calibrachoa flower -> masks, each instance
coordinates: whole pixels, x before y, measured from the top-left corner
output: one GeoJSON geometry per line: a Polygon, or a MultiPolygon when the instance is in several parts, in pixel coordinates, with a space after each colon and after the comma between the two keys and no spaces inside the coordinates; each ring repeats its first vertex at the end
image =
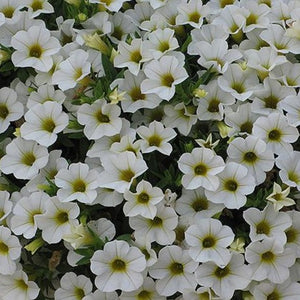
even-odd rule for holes
{"type": "Polygon", "coordinates": [[[124,198],[128,201],[124,205],[123,209],[125,215],[130,217],[138,215],[144,216],[142,217],[153,219],[157,212],[157,208],[158,207],[154,206],[164,199],[164,195],[161,189],[157,187],[153,187],[149,182],[143,180],[139,182],[136,188],[136,193],[133,193],[128,190],[124,191],[124,198]]]}
{"type": "Polygon", "coordinates": [[[196,224],[190,226],[185,233],[185,238],[187,243],[190,247],[189,252],[190,256],[197,262],[205,262],[212,261],[216,264],[220,266],[226,265],[229,261],[231,257],[230,251],[226,248],[234,241],[234,235],[230,227],[224,225],[218,220],[210,218],[198,218],[195,223],[196,224]]]}
{"type": "Polygon", "coordinates": [[[26,273],[22,270],[18,270],[11,275],[0,275],[0,295],[1,299],[5,300],[16,299],[32,300],[37,298],[40,290],[37,284],[33,281],[29,281],[26,273]]]}
{"type": "Polygon", "coordinates": [[[194,272],[198,266],[191,258],[188,254],[188,250],[183,250],[178,246],[167,246],[160,250],[157,263],[150,268],[149,273],[153,278],[158,279],[156,282],[156,289],[160,295],[167,296],[173,295],[174,293],[178,291],[182,292],[186,289],[194,289],[197,284],[195,278],[194,272]]]}
{"type": "Polygon", "coordinates": [[[103,250],[97,250],[93,255],[91,259],[91,269],[93,273],[97,275],[95,281],[97,288],[105,292],[111,292],[117,289],[124,291],[132,291],[138,289],[143,283],[143,277],[142,273],[146,267],[146,261],[144,256],[140,250],[136,247],[131,247],[124,241],[113,241],[105,244],[103,250]]]}
{"type": "Polygon", "coordinates": [[[9,126],[11,122],[20,119],[23,114],[24,110],[22,103],[18,102],[17,97],[17,93],[12,89],[5,87],[4,87],[0,89],[0,133],[5,132],[9,126]]]}
{"type": "Polygon", "coordinates": [[[146,94],[151,93],[155,93],[160,97],[165,100],[170,100],[174,96],[175,92],[175,86],[183,81],[189,76],[183,66],[184,64],[184,58],[181,56],[177,57],[177,55],[175,56],[166,55],[158,60],[154,60],[150,62],[145,66],[144,71],[148,78],[144,80],[141,84],[141,91],[146,94]]]}
{"type": "Polygon", "coordinates": [[[15,34],[12,38],[11,43],[12,47],[17,50],[12,54],[12,61],[16,67],[32,67],[40,71],[47,72],[52,68],[53,62],[52,55],[56,53],[60,50],[61,46],[59,42],[55,37],[51,37],[50,31],[45,28],[41,26],[32,26],[26,31],[20,31],[15,34]]]}
{"type": "Polygon", "coordinates": [[[240,164],[233,162],[228,162],[225,166],[224,170],[217,175],[220,180],[219,188],[215,191],[206,191],[205,194],[209,200],[215,203],[222,203],[228,208],[234,209],[238,209],[246,204],[247,199],[246,195],[250,194],[254,191],[255,185],[255,180],[253,176],[249,174],[247,168],[240,164]]]}
{"type": "Polygon", "coordinates": [[[9,143],[6,148],[6,155],[1,158],[0,163],[0,169],[3,173],[8,174],[13,174],[16,178],[25,179],[30,179],[37,175],[40,169],[44,167],[47,164],[49,155],[46,147],[38,145],[35,141],[27,141],[21,138],[16,138],[9,143]]]}
{"type": "Polygon", "coordinates": [[[75,163],[70,165],[68,169],[60,169],[55,176],[55,183],[59,188],[57,195],[58,199],[62,202],[69,202],[74,200],[78,200],[79,202],[84,203],[90,204],[96,199],[97,195],[96,188],[99,187],[99,173],[95,170],[89,170],[89,166],[87,164],[79,163],[75,163]]]}
{"type": "Polygon", "coordinates": [[[56,290],[54,295],[56,300],[62,300],[66,299],[73,300],[81,299],[86,296],[90,294],[91,294],[93,286],[90,280],[90,279],[83,275],[78,276],[74,273],[72,272],[68,272],[70,273],[65,273],[61,279],[60,283],[61,287],[56,290]]]}
{"type": "Polygon", "coordinates": [[[96,140],[104,136],[112,136],[120,133],[122,126],[122,122],[119,116],[121,112],[120,108],[116,105],[107,103],[104,99],[100,99],[91,104],[83,104],[79,109],[77,113],[78,117],[78,122],[84,126],[84,134],[90,139],[96,140]]]}
{"type": "Polygon", "coordinates": [[[253,242],[246,248],[245,257],[252,271],[251,279],[259,281],[267,279],[274,283],[282,283],[289,278],[289,267],[295,263],[295,254],[293,250],[289,248],[284,249],[283,245],[276,239],[272,238],[267,238],[262,241],[257,241],[253,242]]]}
{"type": "Polygon", "coordinates": [[[219,180],[216,175],[222,171],[225,167],[223,159],[219,156],[215,154],[215,152],[209,149],[201,148],[194,148],[191,153],[184,153],[180,158],[178,162],[178,167],[184,174],[182,178],[182,183],[185,189],[195,189],[199,187],[203,187],[208,190],[214,191],[218,188],[219,184],[219,180]]]}
{"type": "Polygon", "coordinates": [[[252,207],[244,211],[243,216],[244,220],[250,225],[250,231],[249,236],[252,241],[256,241],[264,239],[269,237],[276,238],[276,240],[282,242],[282,244],[286,243],[287,238],[284,231],[292,225],[292,221],[290,217],[286,213],[282,212],[275,211],[273,206],[270,202],[264,209],[265,210],[261,211],[259,209],[252,207]]]}
{"type": "Polygon", "coordinates": [[[67,114],[61,110],[64,108],[59,103],[47,101],[46,103],[42,104],[37,104],[28,111],[27,112],[24,117],[26,122],[20,127],[20,131],[21,137],[27,140],[35,140],[41,145],[45,146],[49,146],[53,144],[57,139],[57,134],[63,130],[68,125],[69,119],[67,114]]]}
{"type": "Polygon", "coordinates": [[[164,128],[163,124],[154,120],[153,122],[149,124],[149,127],[143,126],[138,127],[137,134],[142,138],[141,147],[141,151],[144,153],[148,153],[156,150],[166,155],[170,155],[172,151],[172,147],[169,141],[173,139],[176,135],[176,131],[171,128],[164,128]]]}
{"type": "Polygon", "coordinates": [[[120,193],[124,193],[126,189],[129,189],[134,179],[145,172],[148,168],[144,160],[136,158],[136,156],[132,152],[126,151],[119,154],[112,154],[105,156],[101,159],[104,169],[104,171],[100,174],[100,178],[99,183],[100,187],[114,189],[120,193]]]}
{"type": "Polygon", "coordinates": [[[78,216],[80,211],[79,206],[75,203],[63,203],[59,201],[57,197],[51,197],[46,206],[46,210],[43,214],[35,216],[38,228],[42,230],[42,238],[50,244],[54,244],[59,242],[65,234],[71,233],[71,226],[78,225],[78,220],[76,219],[78,216]]]}
{"type": "Polygon", "coordinates": [[[20,257],[21,253],[21,245],[18,239],[18,238],[11,234],[11,232],[9,228],[2,226],[0,226],[0,262],[1,266],[0,270],[0,274],[6,275],[10,275],[14,273],[16,271],[17,267],[17,262],[20,257]]]}
{"type": "Polygon", "coordinates": [[[244,265],[244,258],[242,254],[232,253],[230,260],[225,266],[221,267],[212,262],[208,262],[200,265],[195,273],[197,282],[202,286],[211,287],[214,292],[223,299],[231,299],[233,295],[235,290],[244,289],[250,283],[251,279],[251,272],[248,266],[244,265]]]}

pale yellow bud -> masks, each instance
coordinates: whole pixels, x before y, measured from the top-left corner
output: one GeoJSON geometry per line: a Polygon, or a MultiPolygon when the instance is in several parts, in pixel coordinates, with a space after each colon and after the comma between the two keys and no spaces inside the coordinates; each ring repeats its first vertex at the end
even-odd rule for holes
{"type": "Polygon", "coordinates": [[[79,0],[63,0],[69,4],[79,7],[80,6],[80,2],[82,1],[79,0]]]}
{"type": "Polygon", "coordinates": [[[289,37],[293,38],[300,39],[300,21],[298,20],[296,21],[295,21],[291,24],[290,28],[286,30],[286,35],[289,37]]]}
{"type": "Polygon", "coordinates": [[[78,20],[79,18],[80,22],[84,22],[87,18],[87,15],[83,13],[79,13],[78,16],[78,20]]]}
{"type": "Polygon", "coordinates": [[[217,126],[219,130],[219,132],[222,138],[227,138],[225,137],[229,136],[229,133],[231,130],[232,129],[223,122],[221,121],[217,123],[217,126]]]}
{"type": "Polygon", "coordinates": [[[8,53],[4,50],[0,50],[0,64],[10,59],[10,57],[9,53],[8,53]]]}
{"type": "Polygon", "coordinates": [[[235,239],[233,243],[230,245],[230,249],[239,253],[243,253],[245,252],[244,250],[245,242],[243,238],[242,237],[238,237],[240,238],[235,239]]]}
{"type": "Polygon", "coordinates": [[[202,98],[206,96],[208,94],[207,91],[206,91],[203,89],[198,88],[193,91],[193,95],[198,98],[202,98]]]}
{"type": "Polygon", "coordinates": [[[27,251],[30,251],[32,255],[41,247],[43,246],[45,242],[44,241],[42,238],[38,238],[34,240],[28,244],[24,247],[27,251]]]}
{"type": "Polygon", "coordinates": [[[13,133],[16,137],[20,137],[21,136],[20,132],[20,128],[16,128],[15,132],[13,133]]]}
{"type": "Polygon", "coordinates": [[[111,52],[109,47],[107,45],[101,38],[97,33],[93,33],[95,34],[84,36],[85,44],[89,47],[97,50],[106,55],[110,55],[111,52]]]}
{"type": "Polygon", "coordinates": [[[115,89],[110,93],[109,98],[111,103],[114,104],[119,103],[117,102],[121,101],[125,99],[124,96],[127,93],[125,92],[121,92],[119,93],[117,88],[115,89]]]}
{"type": "Polygon", "coordinates": [[[248,68],[247,63],[248,62],[244,61],[240,63],[239,62],[239,66],[240,66],[243,71],[244,69],[244,71],[248,68]]]}

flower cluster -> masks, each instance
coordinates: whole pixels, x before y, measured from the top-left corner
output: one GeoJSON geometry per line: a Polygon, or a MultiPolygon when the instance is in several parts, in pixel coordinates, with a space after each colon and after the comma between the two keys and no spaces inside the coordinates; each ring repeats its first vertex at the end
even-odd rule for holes
{"type": "Polygon", "coordinates": [[[108,300],[219,299],[279,299],[300,299],[300,146],[298,129],[300,122],[300,4],[298,0],[30,0],[1,0],[0,8],[0,299],[108,300]]]}

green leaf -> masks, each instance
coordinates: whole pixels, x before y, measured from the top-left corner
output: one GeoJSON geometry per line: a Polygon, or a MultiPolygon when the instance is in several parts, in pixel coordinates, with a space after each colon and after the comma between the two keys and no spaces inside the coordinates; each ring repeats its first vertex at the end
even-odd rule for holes
{"type": "Polygon", "coordinates": [[[2,66],[1,64],[0,71],[1,72],[7,72],[13,70],[14,70],[15,67],[14,66],[12,62],[10,61],[5,62],[2,66]]]}
{"type": "Polygon", "coordinates": [[[103,54],[102,55],[102,63],[105,73],[107,79],[111,82],[117,77],[117,72],[113,65],[109,59],[109,57],[103,54]]]}
{"type": "Polygon", "coordinates": [[[131,242],[132,241],[131,234],[124,234],[119,236],[115,239],[119,240],[123,240],[129,242],[131,242]]]}

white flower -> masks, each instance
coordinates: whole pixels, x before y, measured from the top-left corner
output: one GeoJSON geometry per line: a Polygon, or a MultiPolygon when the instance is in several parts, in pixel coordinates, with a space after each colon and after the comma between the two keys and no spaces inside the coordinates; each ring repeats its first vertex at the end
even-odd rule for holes
{"type": "Polygon", "coordinates": [[[121,41],[118,46],[118,50],[119,52],[115,58],[114,59],[114,66],[120,68],[128,67],[128,69],[132,74],[136,76],[139,72],[141,65],[142,58],[143,58],[141,53],[142,41],[141,39],[133,39],[130,45],[125,42],[126,41],[121,41]]]}
{"type": "Polygon", "coordinates": [[[22,103],[20,103],[17,99],[17,93],[12,89],[5,87],[4,87],[0,89],[0,133],[2,133],[6,131],[6,130],[9,126],[11,121],[15,121],[21,118],[23,114],[24,110],[22,103]]]}
{"type": "Polygon", "coordinates": [[[154,60],[150,62],[145,66],[144,71],[148,79],[145,79],[141,84],[141,89],[142,93],[155,93],[160,97],[165,100],[170,100],[174,96],[175,92],[175,86],[183,81],[189,76],[183,66],[184,64],[184,58],[180,56],[179,57],[166,55],[158,60],[154,60]]]}
{"type": "Polygon", "coordinates": [[[279,174],[279,176],[283,183],[284,183],[289,186],[293,187],[297,187],[298,190],[300,190],[300,165],[299,161],[300,153],[299,151],[294,151],[290,152],[282,152],[276,159],[276,166],[280,169],[279,174]]]}
{"type": "Polygon", "coordinates": [[[264,140],[267,144],[267,150],[271,150],[276,154],[280,154],[283,152],[291,152],[292,148],[291,143],[295,142],[299,138],[299,133],[296,127],[289,125],[286,117],[281,113],[275,112],[270,114],[266,117],[259,117],[253,125],[253,135],[258,137],[264,140]]]}
{"type": "Polygon", "coordinates": [[[54,73],[52,77],[52,84],[57,84],[60,89],[64,91],[75,87],[78,83],[83,82],[83,80],[90,72],[91,64],[88,60],[88,53],[82,49],[78,49],[71,52],[69,57],[65,60],[64,60],[59,64],[58,68],[54,73]]]}
{"type": "Polygon", "coordinates": [[[229,262],[225,267],[221,267],[212,262],[203,263],[199,266],[195,273],[197,282],[201,285],[207,287],[211,287],[214,292],[222,299],[232,299],[235,290],[243,289],[247,287],[251,280],[251,273],[248,266],[244,265],[244,258],[242,254],[233,253],[229,262]]]}
{"type": "Polygon", "coordinates": [[[16,263],[17,261],[20,257],[21,253],[21,249],[22,247],[18,239],[18,238],[11,234],[11,233],[10,229],[1,225],[0,228],[0,266],[1,264],[0,274],[6,275],[10,275],[14,273],[15,272],[17,267],[16,263]]]}
{"type": "Polygon", "coordinates": [[[237,64],[232,64],[228,66],[226,71],[223,75],[218,77],[218,83],[221,89],[232,94],[237,100],[244,101],[249,98],[257,87],[259,82],[255,72],[251,70],[247,69],[248,70],[244,70],[237,64]]]}
{"type": "Polygon", "coordinates": [[[8,174],[12,173],[16,178],[25,179],[30,179],[37,175],[40,169],[44,167],[47,164],[49,155],[46,147],[40,146],[36,142],[32,141],[26,141],[21,138],[17,138],[12,140],[12,142],[7,145],[6,150],[6,155],[1,158],[0,163],[0,168],[3,173],[8,174]]]}
{"type": "Polygon", "coordinates": [[[158,204],[157,209],[157,214],[153,219],[147,218],[141,216],[129,217],[129,223],[130,227],[135,230],[134,233],[136,240],[143,242],[155,242],[161,245],[166,245],[171,244],[174,242],[176,235],[174,231],[178,223],[178,217],[175,211],[172,207],[166,207],[162,204],[158,204]]]}
{"type": "Polygon", "coordinates": [[[170,143],[167,143],[171,140],[177,135],[175,131],[171,128],[165,128],[161,122],[154,121],[149,124],[149,127],[143,126],[138,127],[137,133],[142,139],[141,145],[141,149],[143,153],[148,153],[156,150],[166,155],[170,155],[172,151],[172,147],[170,143]]]}
{"type": "Polygon", "coordinates": [[[123,210],[125,215],[130,217],[138,215],[144,216],[142,217],[153,219],[155,216],[157,211],[156,204],[163,200],[164,195],[161,189],[157,187],[153,187],[149,182],[143,180],[138,183],[136,189],[136,193],[133,193],[128,190],[124,191],[124,198],[128,201],[123,205],[123,210]]]}
{"type": "Polygon", "coordinates": [[[285,234],[287,238],[286,248],[290,248],[293,249],[296,254],[296,257],[299,258],[300,256],[300,221],[299,216],[300,218],[300,212],[299,212],[295,210],[291,210],[293,211],[288,211],[287,213],[290,217],[292,220],[292,224],[285,232],[285,234]]]}
{"type": "Polygon", "coordinates": [[[184,174],[182,178],[182,183],[184,188],[189,189],[195,189],[201,186],[209,190],[214,191],[218,188],[219,184],[219,180],[216,175],[224,169],[225,165],[223,159],[215,154],[212,150],[204,148],[194,148],[191,153],[185,153],[180,156],[178,163],[178,167],[184,174]]]}
{"type": "Polygon", "coordinates": [[[243,56],[237,49],[228,49],[228,43],[223,39],[214,39],[211,43],[206,41],[200,41],[195,44],[194,50],[196,55],[200,55],[200,58],[197,60],[198,64],[208,69],[212,66],[215,71],[215,69],[220,73],[224,73],[232,62],[237,60],[243,56]]]}
{"type": "Polygon", "coordinates": [[[274,156],[272,152],[266,150],[266,143],[262,140],[255,136],[249,135],[244,139],[240,137],[235,138],[229,145],[227,149],[228,157],[228,161],[234,161],[246,167],[251,175],[255,178],[257,184],[263,183],[266,177],[266,172],[271,170],[274,165],[274,156]]]}
{"type": "Polygon", "coordinates": [[[48,1],[49,0],[30,0],[28,4],[27,3],[28,10],[31,14],[31,17],[34,18],[37,16],[38,16],[43,13],[43,14],[48,13],[52,13],[54,12],[54,8],[53,7],[48,1]]]}
{"type": "Polygon", "coordinates": [[[82,203],[90,204],[96,199],[97,195],[96,189],[99,185],[99,173],[95,170],[89,170],[89,166],[87,164],[79,163],[74,163],[69,166],[68,170],[66,169],[60,169],[55,177],[55,183],[59,188],[57,195],[58,199],[62,202],[69,202],[75,200],[77,200],[82,203]]]}
{"type": "Polygon", "coordinates": [[[208,15],[209,11],[209,7],[207,5],[203,5],[201,0],[191,0],[187,1],[181,1],[180,5],[178,7],[178,15],[176,18],[176,25],[188,24],[195,28],[199,28],[202,26],[204,18],[208,15]]]}
{"type": "Polygon", "coordinates": [[[238,209],[245,205],[247,200],[246,195],[250,194],[254,191],[255,187],[255,180],[253,176],[249,173],[247,168],[240,164],[233,162],[229,162],[225,165],[225,169],[217,175],[220,180],[219,188],[215,191],[206,191],[205,193],[209,200],[215,203],[224,203],[225,207],[232,209],[238,209]]]}
{"type": "Polygon", "coordinates": [[[13,204],[9,199],[10,195],[9,192],[5,191],[0,191],[0,224],[2,224],[10,213],[11,213],[13,204]]]}
{"type": "Polygon", "coordinates": [[[58,40],[55,38],[50,36],[50,31],[45,28],[41,26],[31,26],[27,31],[23,30],[16,33],[12,38],[11,43],[12,47],[17,50],[12,54],[12,61],[15,66],[20,67],[32,67],[40,71],[47,72],[52,68],[53,62],[52,55],[58,52],[61,47],[58,40]]]}
{"type": "Polygon", "coordinates": [[[74,226],[78,224],[78,220],[76,219],[78,216],[80,211],[79,206],[75,203],[63,203],[59,201],[57,197],[51,197],[49,202],[47,204],[45,213],[41,215],[36,215],[36,220],[38,228],[42,230],[42,238],[50,244],[54,244],[59,242],[65,234],[71,233],[71,226],[74,226]]]}
{"type": "Polygon", "coordinates": [[[73,300],[81,299],[84,297],[91,294],[93,286],[90,280],[90,279],[83,275],[81,275],[77,276],[74,272],[69,272],[64,274],[60,281],[60,283],[61,287],[56,290],[54,294],[55,300],[66,300],[64,299],[73,300]]]}
{"type": "Polygon", "coordinates": [[[100,175],[100,179],[99,183],[100,187],[114,189],[120,193],[124,193],[126,189],[129,189],[134,179],[145,172],[148,168],[144,160],[136,158],[135,154],[128,151],[117,154],[112,154],[104,156],[101,160],[104,168],[104,170],[100,175]]]}
{"type": "Polygon", "coordinates": [[[46,193],[42,192],[34,192],[27,197],[23,197],[18,200],[13,209],[13,214],[9,221],[10,227],[13,232],[17,235],[23,235],[27,239],[33,238],[35,236],[37,229],[36,216],[42,214],[46,212],[46,208],[50,197],[46,193]]]}
{"type": "Polygon", "coordinates": [[[269,203],[262,212],[259,209],[252,207],[244,211],[243,216],[245,220],[250,226],[250,231],[249,236],[252,241],[256,241],[261,240],[267,238],[275,238],[283,244],[286,244],[287,238],[284,231],[292,225],[292,221],[288,214],[281,212],[275,211],[273,206],[269,203]]]}
{"type": "Polygon", "coordinates": [[[198,218],[195,223],[186,230],[185,235],[186,242],[190,246],[189,251],[190,256],[197,262],[205,262],[212,261],[219,266],[224,266],[231,260],[230,251],[226,248],[234,241],[234,234],[229,226],[224,225],[218,220],[210,218],[198,218]]]}
{"type": "Polygon", "coordinates": [[[118,241],[117,240],[106,243],[103,250],[97,250],[91,258],[91,271],[96,275],[95,284],[100,291],[109,292],[119,289],[123,291],[132,291],[137,289],[143,284],[143,277],[142,273],[146,267],[146,261],[144,256],[140,250],[136,247],[131,247],[124,241],[118,241]]]}
{"type": "Polygon", "coordinates": [[[119,117],[121,111],[117,104],[112,104],[108,103],[103,99],[99,99],[90,105],[85,103],[79,107],[77,114],[79,123],[85,126],[84,129],[84,133],[88,139],[96,140],[104,136],[112,136],[120,133],[122,126],[122,121],[119,117]]]}
{"type": "Polygon", "coordinates": [[[57,134],[67,127],[69,120],[68,115],[62,111],[63,106],[55,102],[48,101],[43,104],[37,104],[28,111],[25,115],[25,121],[20,128],[21,137],[27,140],[33,140],[39,143],[39,144],[47,147],[53,144],[57,139],[57,134]]]}
{"type": "Polygon", "coordinates": [[[132,292],[122,292],[119,299],[122,300],[132,300],[137,299],[142,300],[146,299],[157,300],[163,300],[166,298],[161,296],[157,293],[157,292],[155,288],[155,283],[153,279],[149,277],[146,277],[141,287],[136,290],[132,292]]]}
{"type": "Polygon", "coordinates": [[[288,122],[293,126],[299,126],[300,124],[300,95],[298,92],[298,95],[289,95],[279,103],[280,108],[286,111],[287,113],[288,122]]]}
{"type": "Polygon", "coordinates": [[[223,211],[224,205],[222,204],[216,204],[208,200],[204,192],[204,188],[200,187],[200,188],[193,190],[187,190],[183,188],[181,197],[178,198],[175,203],[175,209],[178,214],[189,220],[190,224],[192,224],[199,218],[210,218],[219,212],[223,211]]]}
{"type": "Polygon", "coordinates": [[[165,114],[163,118],[163,122],[165,126],[173,128],[177,128],[180,133],[184,135],[188,135],[190,132],[193,125],[196,124],[197,120],[196,110],[194,106],[193,105],[185,106],[185,104],[181,102],[174,106],[172,105],[165,105],[164,108],[164,112],[165,114]]]}
{"type": "Polygon", "coordinates": [[[156,289],[160,295],[165,296],[170,296],[177,292],[177,291],[182,292],[186,289],[194,289],[197,284],[195,278],[194,272],[198,266],[190,257],[187,250],[183,250],[178,246],[171,245],[173,246],[167,246],[160,250],[157,263],[150,268],[149,273],[152,278],[158,279],[156,282],[156,289]]]}
{"type": "Polygon", "coordinates": [[[47,84],[45,84],[38,87],[37,91],[35,91],[31,92],[28,98],[26,105],[28,109],[32,108],[35,105],[39,103],[43,104],[44,103],[48,101],[54,101],[60,104],[63,104],[64,100],[65,100],[66,96],[61,90],[55,90],[53,85],[47,84]]]}
{"type": "Polygon", "coordinates": [[[251,280],[263,281],[261,280],[267,279],[274,283],[282,283],[289,278],[289,269],[295,262],[295,254],[293,250],[289,248],[284,249],[282,244],[275,238],[267,238],[262,241],[257,241],[253,242],[246,248],[245,257],[253,273],[252,272],[251,280]]]}
{"type": "Polygon", "coordinates": [[[112,12],[118,12],[121,8],[124,2],[128,1],[126,0],[109,0],[111,1],[103,0],[89,0],[90,3],[99,3],[103,5],[104,5],[105,8],[112,12]]]}
{"type": "Polygon", "coordinates": [[[164,28],[164,29],[159,28],[149,33],[149,34],[143,44],[141,51],[142,51],[143,61],[148,61],[153,59],[157,60],[169,52],[179,47],[178,41],[177,40],[174,36],[175,33],[173,29],[168,28],[164,28]]]}
{"type": "Polygon", "coordinates": [[[266,201],[267,200],[274,204],[273,205],[275,210],[278,211],[282,208],[286,206],[290,206],[295,204],[295,202],[293,199],[286,197],[289,195],[290,191],[290,187],[288,187],[284,190],[282,190],[281,186],[275,182],[274,181],[273,189],[272,193],[266,197],[266,201]]]}
{"type": "Polygon", "coordinates": [[[2,300],[20,299],[25,300],[32,300],[37,298],[40,290],[37,284],[33,281],[29,281],[26,273],[22,270],[18,270],[11,275],[0,275],[0,296],[2,300]]]}
{"type": "Polygon", "coordinates": [[[271,299],[275,297],[275,299],[278,298],[284,300],[297,300],[300,294],[300,284],[296,282],[292,282],[289,278],[288,280],[281,284],[274,284],[267,282],[263,282],[255,286],[252,293],[256,300],[257,299],[266,300],[271,299]]]}

